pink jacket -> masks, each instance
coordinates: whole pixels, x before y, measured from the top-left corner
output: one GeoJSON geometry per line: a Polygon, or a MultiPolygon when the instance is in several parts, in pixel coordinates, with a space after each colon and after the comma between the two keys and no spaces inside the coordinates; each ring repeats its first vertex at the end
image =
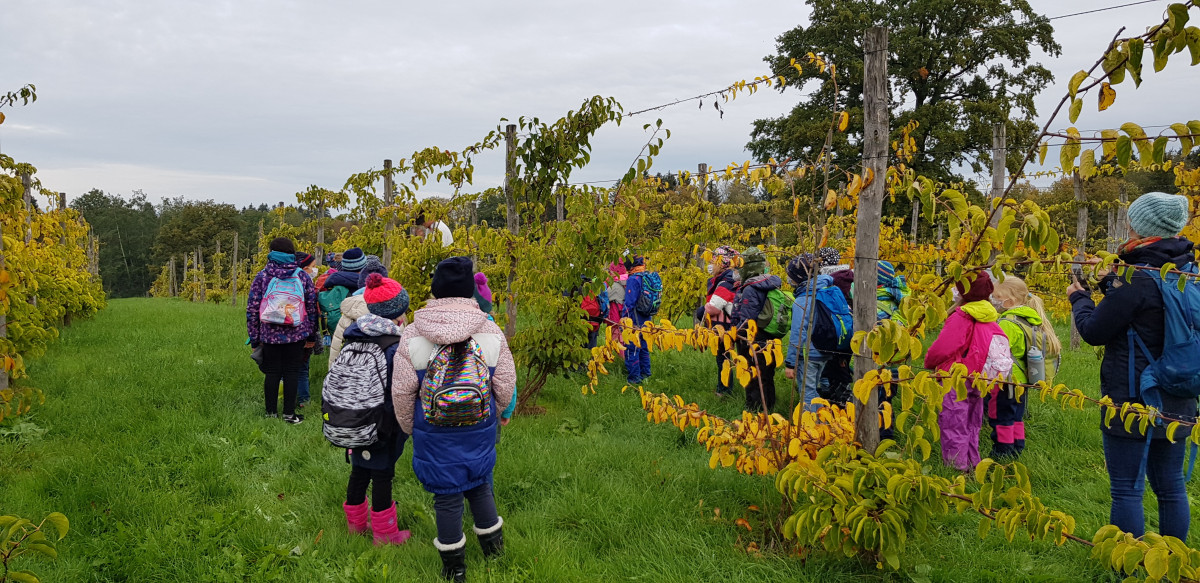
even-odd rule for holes
{"type": "Polygon", "coordinates": [[[955,310],[947,319],[942,330],[929,349],[925,357],[924,364],[925,368],[933,370],[949,370],[954,363],[961,361],[971,373],[984,371],[986,365],[990,364],[988,372],[1002,372],[1006,375],[1011,367],[1011,356],[1007,356],[1007,368],[1003,362],[1003,355],[993,355],[991,364],[989,363],[989,353],[993,351],[993,339],[998,335],[1007,346],[1007,338],[997,322],[998,314],[993,306],[987,301],[977,301],[966,304],[955,310]]]}

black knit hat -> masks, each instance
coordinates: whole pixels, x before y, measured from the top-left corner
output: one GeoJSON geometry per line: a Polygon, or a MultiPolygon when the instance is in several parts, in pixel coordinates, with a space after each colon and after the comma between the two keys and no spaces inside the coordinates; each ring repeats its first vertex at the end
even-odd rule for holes
{"type": "Polygon", "coordinates": [[[269,250],[290,254],[295,254],[295,250],[293,242],[290,238],[284,237],[279,237],[272,240],[269,244],[269,250]]]}
{"type": "Polygon", "coordinates": [[[470,257],[460,256],[447,258],[438,264],[432,277],[431,292],[434,297],[439,299],[456,297],[467,298],[474,298],[475,286],[473,262],[470,257]]]}

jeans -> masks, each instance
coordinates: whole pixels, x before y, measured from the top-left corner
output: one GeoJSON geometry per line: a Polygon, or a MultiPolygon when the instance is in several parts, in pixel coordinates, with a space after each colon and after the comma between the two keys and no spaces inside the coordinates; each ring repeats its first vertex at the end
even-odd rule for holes
{"type": "Polygon", "coordinates": [[[500,521],[495,504],[491,481],[462,493],[434,494],[434,507],[436,516],[437,540],[444,545],[455,544],[464,538],[462,524],[465,498],[470,507],[475,528],[486,529],[496,525],[500,521]]]}
{"type": "MultiPolygon", "coordinates": [[[[745,389],[745,410],[752,413],[763,412],[772,413],[776,400],[775,376],[776,366],[773,361],[770,365],[766,364],[764,356],[761,352],[751,357],[750,345],[744,341],[739,340],[737,347],[738,353],[746,357],[751,367],[756,369],[756,375],[745,389]]],[[[757,345],[757,350],[762,350],[762,345],[757,345]]]]}
{"type": "Polygon", "coordinates": [[[810,355],[806,369],[802,361],[797,363],[795,374],[796,386],[802,398],[804,410],[814,412],[820,407],[813,405],[812,400],[818,396],[818,388],[821,382],[822,372],[827,363],[827,359],[819,358],[814,358],[810,355]]]}
{"type": "Polygon", "coordinates": [[[363,503],[366,499],[366,493],[369,485],[373,485],[372,492],[372,511],[379,512],[389,509],[393,503],[392,486],[395,471],[394,467],[381,470],[370,469],[358,466],[351,466],[351,471],[347,487],[346,503],[353,506],[363,503]]]}
{"type": "Polygon", "coordinates": [[[310,399],[310,357],[306,354],[303,361],[303,369],[298,381],[297,392],[297,402],[300,406],[306,404],[310,399]]]}
{"type": "Polygon", "coordinates": [[[649,349],[646,340],[642,338],[640,345],[633,343],[626,344],[625,362],[627,371],[627,382],[632,385],[637,384],[647,379],[651,376],[651,365],[649,349]]]}
{"type": "Polygon", "coordinates": [[[266,413],[272,415],[277,413],[279,383],[283,382],[284,415],[291,415],[295,413],[296,400],[299,381],[304,364],[304,341],[285,344],[263,344],[263,369],[265,373],[264,390],[266,413]]]}
{"type": "MultiPolygon", "coordinates": [[[[1137,475],[1146,451],[1146,444],[1143,438],[1132,439],[1103,434],[1103,445],[1112,499],[1109,522],[1139,538],[1145,533],[1144,503],[1145,479],[1137,475]]],[[[1167,439],[1152,439],[1149,450],[1149,456],[1146,460],[1146,475],[1157,498],[1160,535],[1176,537],[1186,542],[1190,519],[1190,511],[1183,474],[1186,449],[1185,439],[1172,444],[1167,439]]]]}

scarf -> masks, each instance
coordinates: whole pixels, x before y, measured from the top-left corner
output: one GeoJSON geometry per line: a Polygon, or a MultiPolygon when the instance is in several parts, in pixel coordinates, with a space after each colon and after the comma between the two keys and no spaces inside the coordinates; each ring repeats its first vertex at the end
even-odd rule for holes
{"type": "Polygon", "coordinates": [[[283,264],[296,263],[296,254],[290,254],[277,251],[271,251],[268,255],[268,260],[274,262],[283,264]]]}
{"type": "Polygon", "coordinates": [[[1143,248],[1163,240],[1163,237],[1148,237],[1137,239],[1131,239],[1120,245],[1118,249],[1118,255],[1123,255],[1136,249],[1143,248]]]}

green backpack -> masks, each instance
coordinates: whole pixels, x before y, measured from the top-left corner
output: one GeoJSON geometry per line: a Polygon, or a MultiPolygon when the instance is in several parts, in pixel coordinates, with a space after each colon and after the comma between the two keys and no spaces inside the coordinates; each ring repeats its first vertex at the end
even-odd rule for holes
{"type": "Polygon", "coordinates": [[[792,312],[792,307],[794,300],[792,293],[777,288],[768,292],[762,309],[756,318],[756,322],[761,333],[770,338],[782,338],[790,332],[792,312]]]}
{"type": "Polygon", "coordinates": [[[349,296],[349,290],[341,286],[337,286],[327,290],[319,292],[317,297],[320,310],[324,316],[328,332],[333,333],[336,329],[341,316],[341,304],[344,299],[349,296]]]}

